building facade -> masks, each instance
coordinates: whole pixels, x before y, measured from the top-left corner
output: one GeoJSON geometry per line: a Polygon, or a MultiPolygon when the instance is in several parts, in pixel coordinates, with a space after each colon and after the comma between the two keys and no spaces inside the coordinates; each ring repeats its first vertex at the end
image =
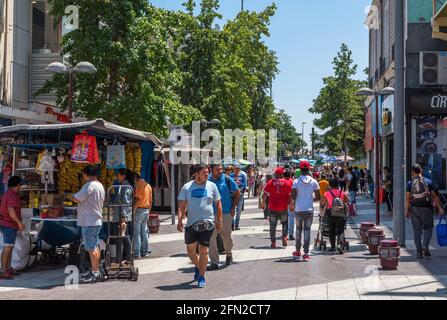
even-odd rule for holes
{"type": "Polygon", "coordinates": [[[27,123],[49,123],[66,122],[65,118],[56,107],[56,97],[52,94],[34,97],[34,93],[42,87],[46,80],[51,79],[52,75],[44,70],[49,63],[57,61],[62,62],[60,43],[62,36],[62,28],[61,23],[48,14],[49,8],[46,0],[0,0],[0,125],[27,123]]]}
{"type": "MultiPolygon", "coordinates": [[[[409,169],[413,163],[418,163],[423,167],[425,175],[433,180],[434,184],[442,192],[447,192],[447,51],[447,19],[447,0],[407,0],[405,8],[406,15],[405,26],[406,34],[405,51],[405,86],[406,152],[407,178],[410,174],[409,169]]],[[[371,11],[371,15],[378,14],[376,28],[370,28],[370,87],[375,90],[379,90],[387,86],[394,86],[394,39],[395,21],[394,0],[378,0],[373,2],[376,9],[371,11]]],[[[393,129],[394,97],[390,96],[383,100],[379,98],[380,124],[379,122],[382,166],[393,167],[393,129]]],[[[366,102],[372,114],[372,138],[375,131],[375,101],[371,98],[366,102]]],[[[374,169],[373,148],[369,146],[370,152],[370,168],[374,169]]]]}

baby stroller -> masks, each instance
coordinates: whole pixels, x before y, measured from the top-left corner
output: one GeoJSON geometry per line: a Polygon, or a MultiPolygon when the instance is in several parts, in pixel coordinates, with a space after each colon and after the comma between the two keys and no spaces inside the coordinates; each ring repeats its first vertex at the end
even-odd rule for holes
{"type": "MultiPolygon", "coordinates": [[[[324,252],[327,248],[327,242],[325,238],[329,239],[330,237],[329,224],[329,216],[327,215],[322,216],[320,213],[319,218],[319,227],[318,231],[317,236],[315,239],[314,247],[319,249],[320,251],[324,250],[324,252]]],[[[340,243],[343,250],[349,251],[349,240],[348,242],[345,238],[344,232],[343,234],[341,234],[337,240],[337,243],[340,243]]],[[[344,228],[346,231],[347,226],[346,222],[344,228]]]]}

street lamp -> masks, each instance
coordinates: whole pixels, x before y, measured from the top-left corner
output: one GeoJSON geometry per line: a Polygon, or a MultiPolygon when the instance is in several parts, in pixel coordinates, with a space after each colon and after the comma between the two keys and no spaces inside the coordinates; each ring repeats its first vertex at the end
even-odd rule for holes
{"type": "Polygon", "coordinates": [[[60,74],[64,73],[68,73],[69,78],[68,99],[68,103],[69,121],[72,122],[72,115],[73,93],[73,87],[74,73],[95,73],[97,70],[95,66],[89,62],[80,62],[74,67],[69,66],[59,62],[53,62],[46,67],[45,70],[52,73],[60,74]]]}
{"type": "Polygon", "coordinates": [[[394,88],[390,87],[386,87],[379,91],[375,91],[367,87],[360,89],[357,93],[358,96],[375,96],[375,124],[376,122],[375,131],[375,181],[376,179],[375,187],[376,209],[376,225],[380,225],[380,199],[379,188],[380,172],[380,168],[379,145],[381,141],[379,134],[379,100],[378,102],[380,96],[387,96],[394,95],[394,88]]]}
{"type": "Polygon", "coordinates": [[[302,135],[301,133],[302,141],[302,154],[304,154],[304,126],[306,123],[307,122],[302,122],[302,135]]]}

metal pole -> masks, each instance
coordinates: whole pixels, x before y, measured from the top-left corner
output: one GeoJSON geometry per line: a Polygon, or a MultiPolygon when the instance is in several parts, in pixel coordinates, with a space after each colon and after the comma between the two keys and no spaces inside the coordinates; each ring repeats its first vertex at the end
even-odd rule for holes
{"type": "MultiPolygon", "coordinates": [[[[175,226],[176,207],[176,203],[175,198],[176,194],[175,189],[175,176],[174,178],[175,170],[174,163],[173,150],[173,146],[174,142],[170,141],[170,152],[171,172],[171,200],[171,224],[175,226]]],[[[172,138],[172,127],[170,124],[169,128],[170,134],[170,138],[172,138]]]]}
{"type": "Polygon", "coordinates": [[[241,11],[244,11],[244,0],[241,0],[241,11]]]}
{"type": "Polygon", "coordinates": [[[68,104],[69,122],[72,122],[72,114],[73,96],[73,73],[74,72],[70,71],[68,73],[69,78],[68,91],[68,104]]]}
{"type": "Polygon", "coordinates": [[[314,141],[315,133],[315,129],[316,128],[312,127],[312,138],[311,136],[312,144],[312,159],[315,159],[314,154],[314,141]]]}
{"type": "Polygon", "coordinates": [[[379,151],[380,145],[379,147],[380,142],[379,131],[379,95],[375,95],[376,105],[376,118],[375,122],[376,124],[375,137],[376,135],[375,144],[375,184],[376,206],[376,225],[380,225],[380,187],[379,189],[380,183],[380,164],[379,151]]]}
{"type": "Polygon", "coordinates": [[[405,246],[405,162],[406,164],[405,155],[405,17],[405,4],[404,0],[395,0],[395,14],[396,28],[395,51],[396,78],[395,85],[395,103],[393,124],[394,130],[393,180],[393,237],[398,240],[401,246],[405,246]]]}
{"type": "Polygon", "coordinates": [[[301,153],[302,151],[302,155],[304,158],[304,124],[306,123],[302,123],[302,149],[301,153]]]}

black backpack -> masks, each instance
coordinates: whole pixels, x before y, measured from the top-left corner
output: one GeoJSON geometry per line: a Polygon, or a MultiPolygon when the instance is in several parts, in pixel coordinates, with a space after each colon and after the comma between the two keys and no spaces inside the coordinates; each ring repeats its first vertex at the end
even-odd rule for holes
{"type": "Polygon", "coordinates": [[[231,187],[231,183],[230,179],[232,179],[227,175],[225,175],[225,180],[230,193],[230,198],[233,199],[234,197],[234,192],[233,192],[231,187]]]}
{"type": "Polygon", "coordinates": [[[430,190],[427,183],[425,181],[422,177],[418,177],[414,179],[413,180],[411,184],[411,204],[416,207],[424,207],[431,206],[432,202],[432,198],[430,190]]]}

